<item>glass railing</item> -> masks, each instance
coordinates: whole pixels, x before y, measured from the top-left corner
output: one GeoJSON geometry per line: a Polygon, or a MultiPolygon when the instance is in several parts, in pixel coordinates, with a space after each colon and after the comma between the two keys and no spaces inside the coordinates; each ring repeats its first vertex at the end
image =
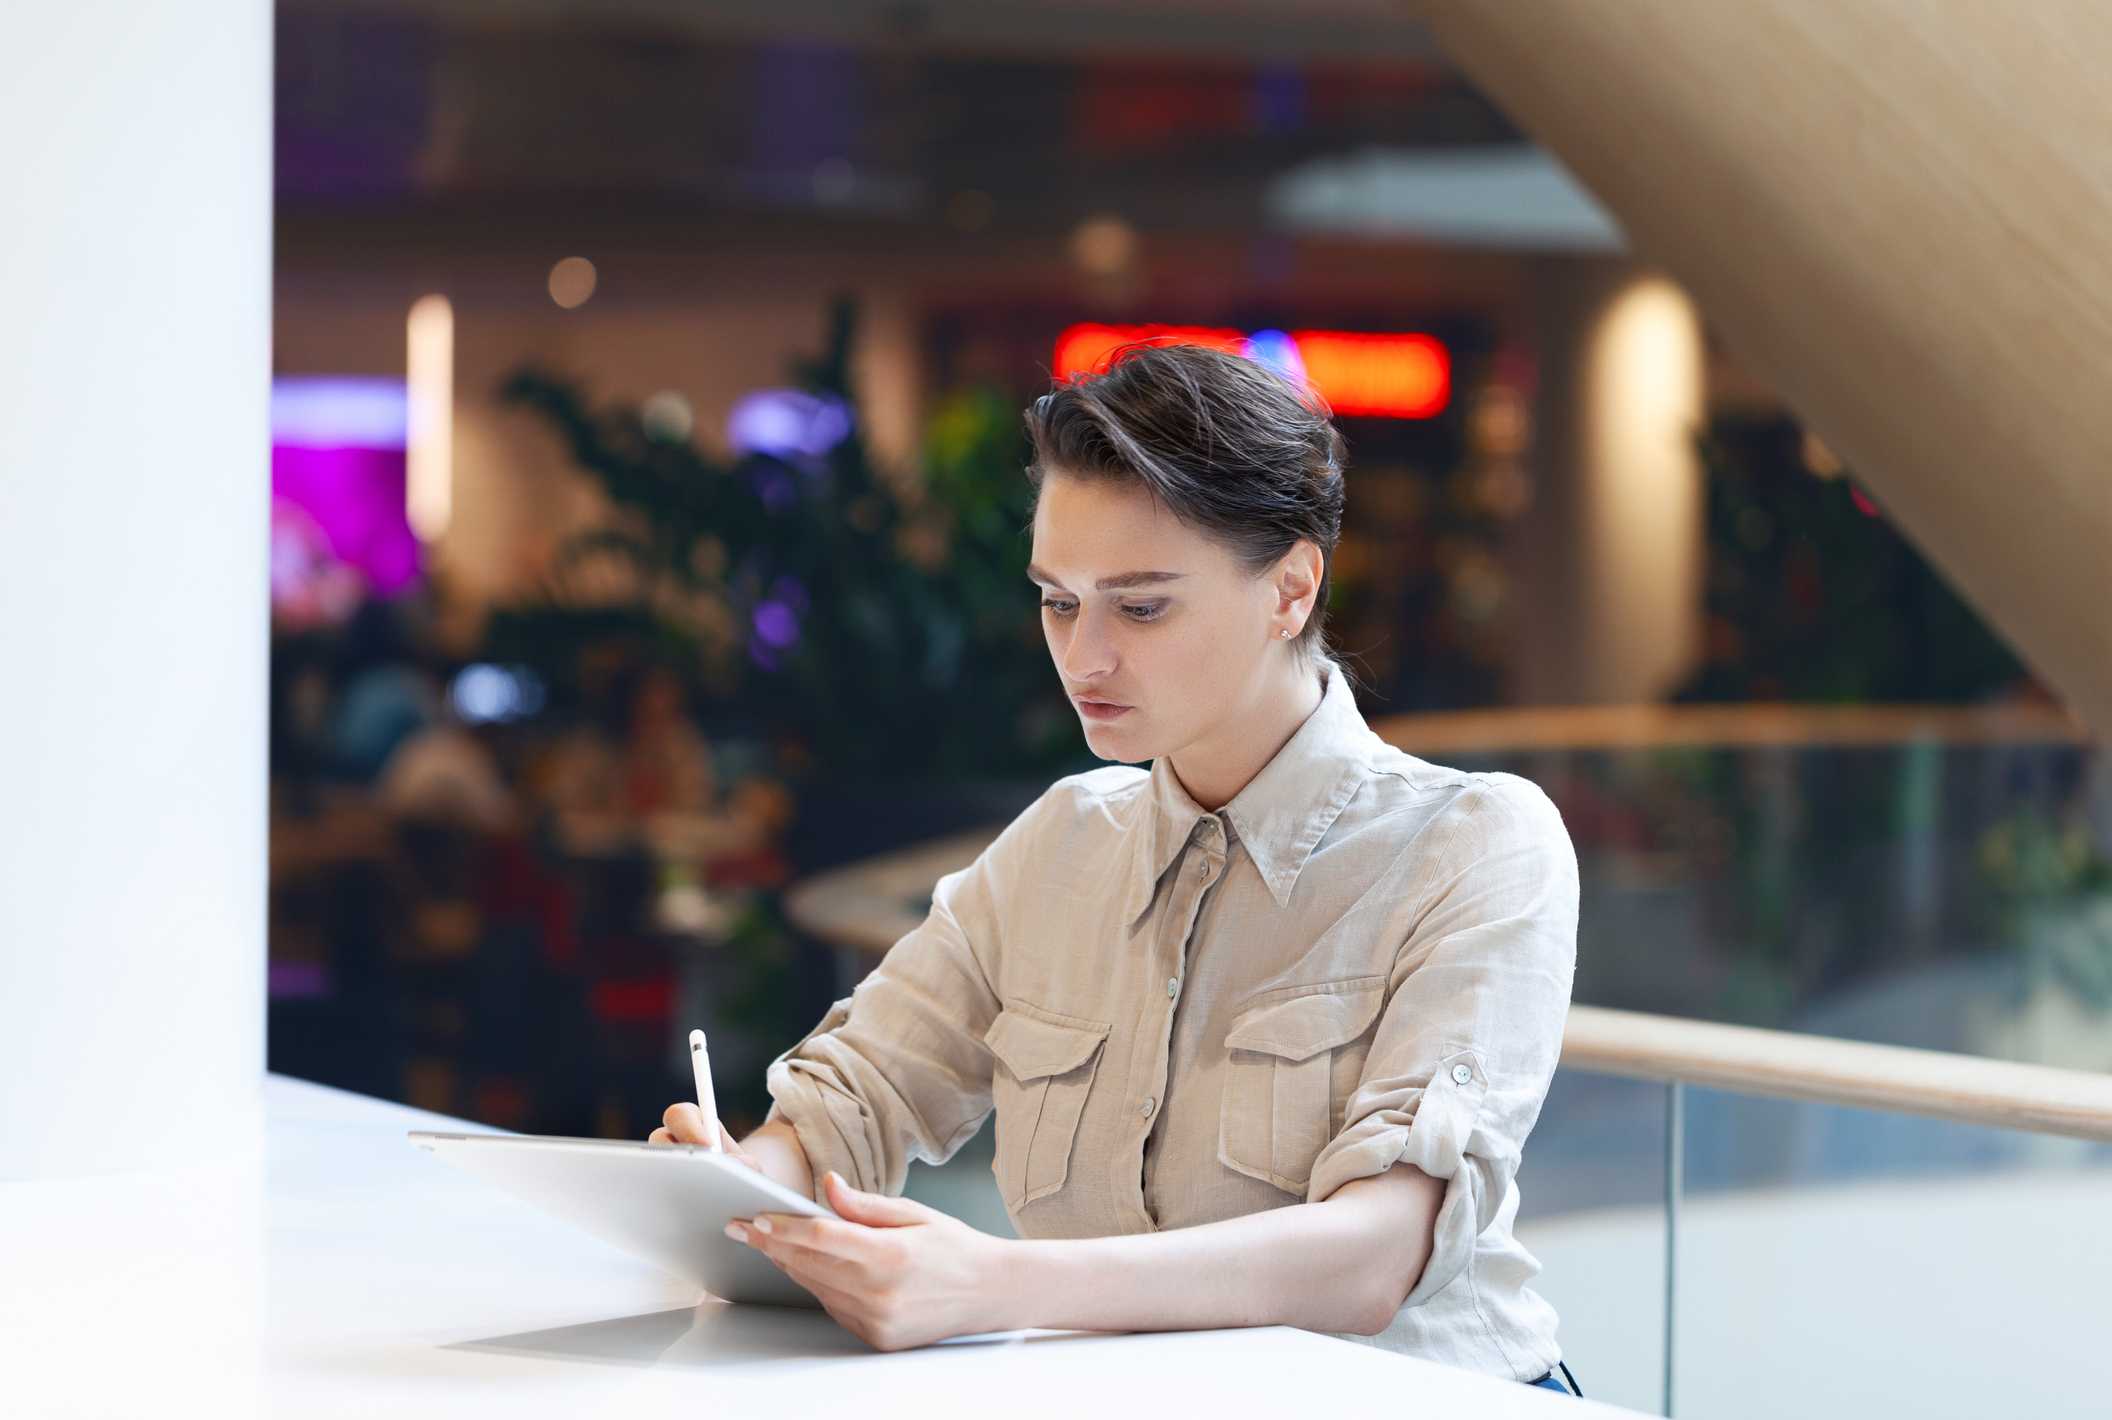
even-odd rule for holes
{"type": "Polygon", "coordinates": [[[1521,1167],[1517,1236],[1545,1269],[1533,1284],[1558,1310],[1564,1352],[1589,1397],[1644,1411],[1710,1420],[1787,1415],[1813,1420],[1892,1414],[2099,1416],[2105,1399],[2086,1379],[2112,1318],[2101,1262],[2112,1253],[2112,1141],[2041,1134],[1932,1118],[1613,1077],[1563,1067],[1521,1167]]]}

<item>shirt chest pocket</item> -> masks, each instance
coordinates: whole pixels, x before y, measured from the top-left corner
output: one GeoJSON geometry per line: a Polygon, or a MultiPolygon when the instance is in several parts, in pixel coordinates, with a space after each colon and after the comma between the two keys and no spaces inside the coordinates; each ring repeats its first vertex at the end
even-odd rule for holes
{"type": "Polygon", "coordinates": [[[1302,1196],[1306,1190],[1313,1162],[1338,1125],[1334,1115],[1338,1058],[1356,1051],[1359,1039],[1372,1026],[1384,1001],[1385,977],[1379,974],[1298,988],[1299,994],[1270,993],[1236,1013],[1224,1041],[1229,1053],[1221,1104],[1219,1160],[1229,1168],[1302,1196]]]}
{"type": "Polygon", "coordinates": [[[1084,1105],[1111,1025],[1062,1015],[1016,1001],[1000,1011],[983,1037],[996,1059],[991,1086],[996,1117],[995,1155],[992,1166],[1004,1202],[1014,1209],[1063,1187],[1084,1105]]]}

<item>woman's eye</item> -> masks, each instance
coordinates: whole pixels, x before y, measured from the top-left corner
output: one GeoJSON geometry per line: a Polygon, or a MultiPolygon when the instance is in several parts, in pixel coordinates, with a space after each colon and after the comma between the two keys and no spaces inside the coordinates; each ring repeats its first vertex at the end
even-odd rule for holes
{"type": "MultiPolygon", "coordinates": [[[[1133,621],[1141,623],[1154,621],[1162,615],[1166,608],[1166,602],[1144,604],[1124,604],[1121,609],[1133,621]]],[[[1076,613],[1076,603],[1068,600],[1045,598],[1039,604],[1058,617],[1068,617],[1076,613]]]]}

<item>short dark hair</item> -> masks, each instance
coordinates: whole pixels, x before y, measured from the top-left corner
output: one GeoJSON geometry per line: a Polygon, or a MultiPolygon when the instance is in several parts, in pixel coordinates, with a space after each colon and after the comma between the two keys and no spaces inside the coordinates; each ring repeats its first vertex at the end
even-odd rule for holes
{"type": "Polygon", "coordinates": [[[1312,613],[1293,644],[1315,663],[1327,654],[1324,618],[1344,502],[1344,442],[1324,401],[1258,361],[1195,345],[1144,344],[1121,347],[1102,371],[1059,383],[1027,407],[1024,416],[1033,456],[1025,471],[1037,497],[1048,473],[1139,483],[1183,521],[1230,550],[1256,576],[1284,556],[1301,538],[1313,540],[1322,554],[1322,572],[1312,613]]]}

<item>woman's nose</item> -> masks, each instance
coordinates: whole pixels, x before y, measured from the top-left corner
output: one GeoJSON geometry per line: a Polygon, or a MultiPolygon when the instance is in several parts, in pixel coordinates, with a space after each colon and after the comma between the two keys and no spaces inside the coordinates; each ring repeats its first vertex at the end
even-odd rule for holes
{"type": "Polygon", "coordinates": [[[1061,668],[1068,684],[1078,685],[1111,671],[1114,661],[1113,648],[1103,622],[1082,607],[1073,625],[1071,634],[1060,659],[1061,668]]]}

